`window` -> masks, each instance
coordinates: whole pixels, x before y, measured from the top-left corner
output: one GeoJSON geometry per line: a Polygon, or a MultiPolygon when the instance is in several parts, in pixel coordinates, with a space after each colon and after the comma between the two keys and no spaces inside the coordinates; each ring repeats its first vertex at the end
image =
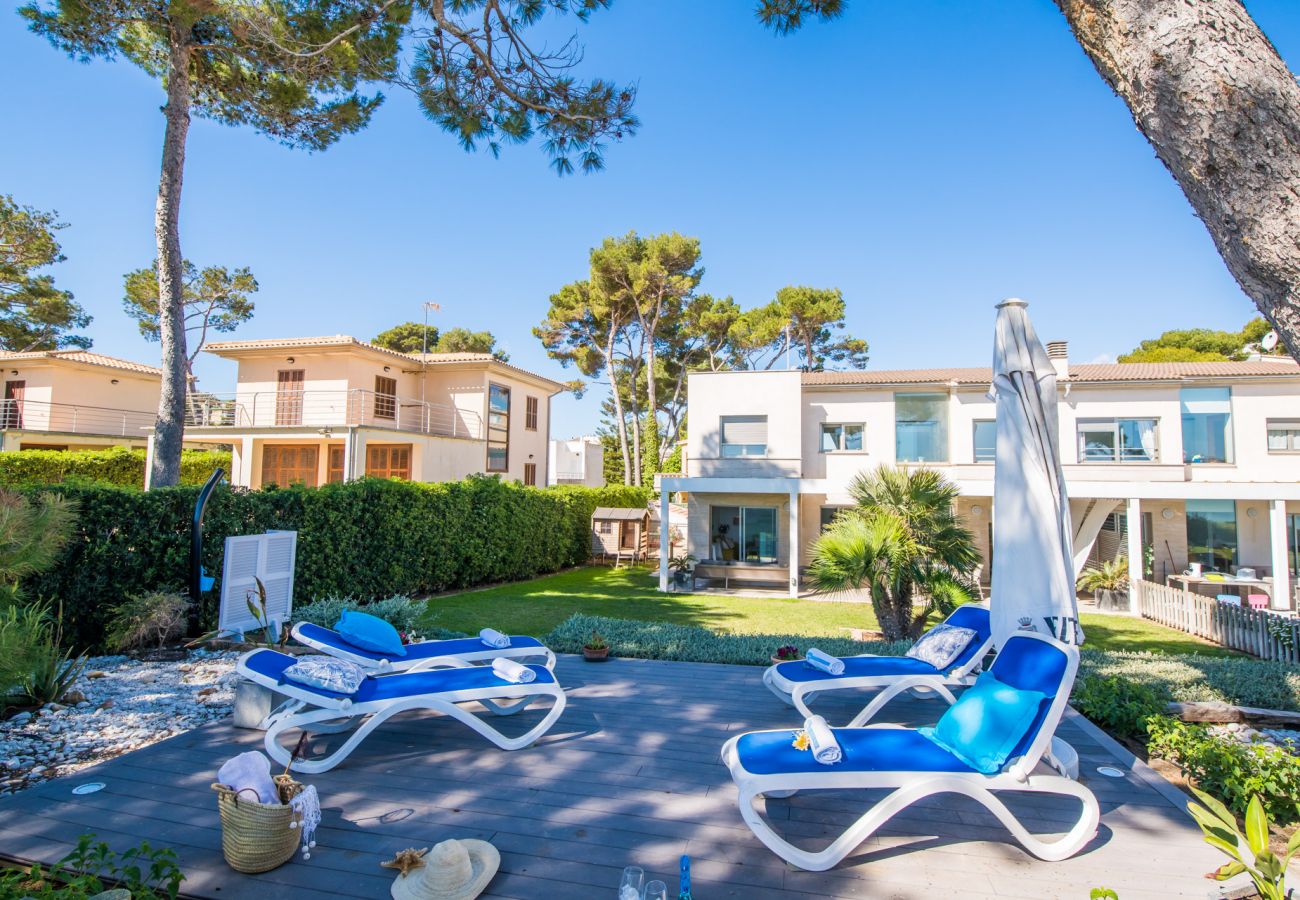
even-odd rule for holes
{"type": "Polygon", "coordinates": [[[1233,463],[1233,446],[1231,424],[1231,402],[1230,387],[1216,388],[1184,388],[1181,392],[1182,431],[1184,463],[1233,463]]]}
{"type": "Polygon", "coordinates": [[[1234,500],[1188,500],[1186,506],[1188,557],[1190,562],[1200,562],[1205,568],[1228,572],[1237,559],[1237,532],[1234,500]]]}
{"type": "Polygon", "coordinates": [[[344,479],[344,461],[345,451],[342,445],[328,446],[327,471],[327,483],[341,483],[344,479]]]}
{"type": "Polygon", "coordinates": [[[375,376],[375,397],[374,414],[376,418],[391,420],[396,420],[396,380],[392,378],[383,376],[375,376]]]}
{"type": "Polygon", "coordinates": [[[947,426],[948,398],[946,394],[928,393],[897,393],[895,397],[896,441],[896,457],[898,462],[946,462],[948,458],[947,426]]]}
{"type": "Polygon", "coordinates": [[[975,420],[973,424],[973,454],[975,463],[990,462],[995,462],[996,434],[996,420],[975,420]]]}
{"type": "Polygon", "coordinates": [[[742,561],[758,563],[777,563],[777,509],[773,507],[752,507],[716,506],[710,508],[711,537],[709,558],[715,560],[742,561]]]}
{"type": "Polygon", "coordinates": [[[1269,453],[1281,453],[1300,452],[1300,420],[1282,420],[1268,419],[1267,424],[1267,448],[1269,453]]]}
{"type": "Polygon", "coordinates": [[[599,533],[607,535],[612,533],[612,523],[608,520],[603,520],[599,522],[599,533]]]}
{"type": "Polygon", "coordinates": [[[767,443],[767,415],[750,415],[748,416],[723,416],[720,420],[721,444],[721,457],[726,458],[751,457],[762,457],[766,455],[767,443]]]}
{"type": "Polygon", "coordinates": [[[277,375],[277,384],[275,422],[276,426],[292,426],[302,424],[305,370],[296,369],[294,370],[278,370],[277,375]]]}
{"type": "Polygon", "coordinates": [[[536,486],[536,463],[524,463],[523,484],[526,486],[536,486]]]}
{"type": "Polygon", "coordinates": [[[825,533],[842,513],[847,509],[847,507],[833,506],[820,507],[820,512],[819,533],[825,533]]]}
{"type": "Polygon", "coordinates": [[[1157,419],[1106,419],[1102,420],[1080,420],[1077,426],[1078,446],[1078,457],[1080,462],[1154,462],[1158,460],[1157,445],[1157,419]]]}
{"type": "Polygon", "coordinates": [[[1,427],[5,429],[21,429],[23,424],[22,420],[25,390],[25,380],[11,380],[5,382],[3,418],[1,427]]]}
{"type": "Polygon", "coordinates": [[[298,484],[314,487],[318,484],[318,447],[314,445],[265,445],[262,450],[262,473],[261,482],[263,487],[272,484],[283,486],[298,484]]]}
{"type": "Polygon", "coordinates": [[[367,444],[366,475],[376,478],[410,480],[411,474],[411,454],[412,446],[408,444],[395,445],[381,444],[367,444]]]}
{"type": "Polygon", "coordinates": [[[820,448],[822,452],[862,452],[863,446],[864,424],[821,424],[821,441],[820,448]]]}
{"type": "Polygon", "coordinates": [[[526,397],[525,426],[526,430],[536,431],[538,428],[539,406],[539,401],[537,397],[526,397]]]}
{"type": "Polygon", "coordinates": [[[486,467],[488,472],[504,472],[508,470],[509,445],[510,389],[499,385],[491,384],[489,388],[487,446],[487,463],[486,467]]]}

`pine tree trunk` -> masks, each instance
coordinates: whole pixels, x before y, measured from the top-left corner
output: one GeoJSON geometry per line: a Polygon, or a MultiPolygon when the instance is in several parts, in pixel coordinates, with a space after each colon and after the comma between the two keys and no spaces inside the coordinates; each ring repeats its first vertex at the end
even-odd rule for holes
{"type": "Polygon", "coordinates": [[[1300,349],[1300,85],[1239,0],[1055,0],[1098,72],[1127,104],[1138,128],[1177,181],[1243,291],[1253,299],[1295,357],[1300,349]]]}
{"type": "Polygon", "coordinates": [[[159,298],[159,322],[163,370],[151,474],[151,487],[175,485],[179,480],[188,371],[183,301],[183,258],[180,245],[179,219],[186,139],[190,120],[191,86],[189,69],[190,53],[187,36],[173,34],[167,83],[166,126],[160,179],[156,203],[155,230],[158,259],[159,298]]]}
{"type": "Polygon", "coordinates": [[[623,484],[628,485],[632,484],[631,461],[629,450],[626,422],[618,389],[613,353],[615,330],[611,329],[605,349],[606,370],[611,384],[613,404],[623,462],[624,479],[623,484]]]}

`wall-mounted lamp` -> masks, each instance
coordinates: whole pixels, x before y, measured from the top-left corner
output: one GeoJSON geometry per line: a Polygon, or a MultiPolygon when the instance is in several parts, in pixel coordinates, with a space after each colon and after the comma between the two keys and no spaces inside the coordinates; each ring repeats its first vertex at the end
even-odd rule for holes
{"type": "Polygon", "coordinates": [[[327,426],[319,430],[319,434],[326,439],[330,439],[332,436],[332,432],[331,428],[327,426]]]}
{"type": "Polygon", "coordinates": [[[1258,509],[1254,507],[1248,507],[1246,511],[1246,515],[1250,518],[1255,519],[1258,515],[1258,509]]]}
{"type": "Polygon", "coordinates": [[[11,370],[10,374],[15,376],[19,374],[18,370],[11,370]]]}
{"type": "Polygon", "coordinates": [[[111,379],[111,384],[115,385],[119,384],[119,380],[117,379],[111,379]]]}
{"type": "Polygon", "coordinates": [[[971,506],[971,514],[977,517],[982,516],[983,512],[983,506],[976,504],[971,506]]]}
{"type": "Polygon", "coordinates": [[[390,371],[390,367],[388,366],[384,366],[383,369],[384,372],[388,372],[390,371]]]}
{"type": "Polygon", "coordinates": [[[287,357],[286,362],[287,360],[287,363],[291,364],[295,363],[295,358],[293,357],[287,357]]]}

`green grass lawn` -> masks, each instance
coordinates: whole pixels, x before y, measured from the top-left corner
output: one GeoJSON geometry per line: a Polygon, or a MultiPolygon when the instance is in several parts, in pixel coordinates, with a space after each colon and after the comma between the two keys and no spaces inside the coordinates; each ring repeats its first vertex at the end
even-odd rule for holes
{"type": "MultiPolygon", "coordinates": [[[[593,566],[528,581],[430,599],[425,625],[473,634],[485,626],[511,633],[543,637],[573,613],[701,626],[718,632],[787,634],[845,637],[851,628],[875,629],[876,620],[869,604],[817,602],[779,597],[742,597],[692,594],[662,594],[657,591],[657,574],[645,568],[610,568],[593,566]]],[[[1098,614],[1081,615],[1089,648],[1232,655],[1230,651],[1142,619],[1098,614]]]]}

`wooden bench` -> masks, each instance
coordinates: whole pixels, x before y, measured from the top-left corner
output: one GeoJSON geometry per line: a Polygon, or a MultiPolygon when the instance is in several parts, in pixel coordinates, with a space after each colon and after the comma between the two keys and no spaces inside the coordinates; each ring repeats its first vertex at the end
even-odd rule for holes
{"type": "Polygon", "coordinates": [[[785,588],[789,582],[789,567],[772,564],[761,564],[741,562],[705,562],[697,563],[694,570],[694,577],[698,579],[723,580],[725,588],[730,588],[730,580],[778,584],[785,588]]]}

